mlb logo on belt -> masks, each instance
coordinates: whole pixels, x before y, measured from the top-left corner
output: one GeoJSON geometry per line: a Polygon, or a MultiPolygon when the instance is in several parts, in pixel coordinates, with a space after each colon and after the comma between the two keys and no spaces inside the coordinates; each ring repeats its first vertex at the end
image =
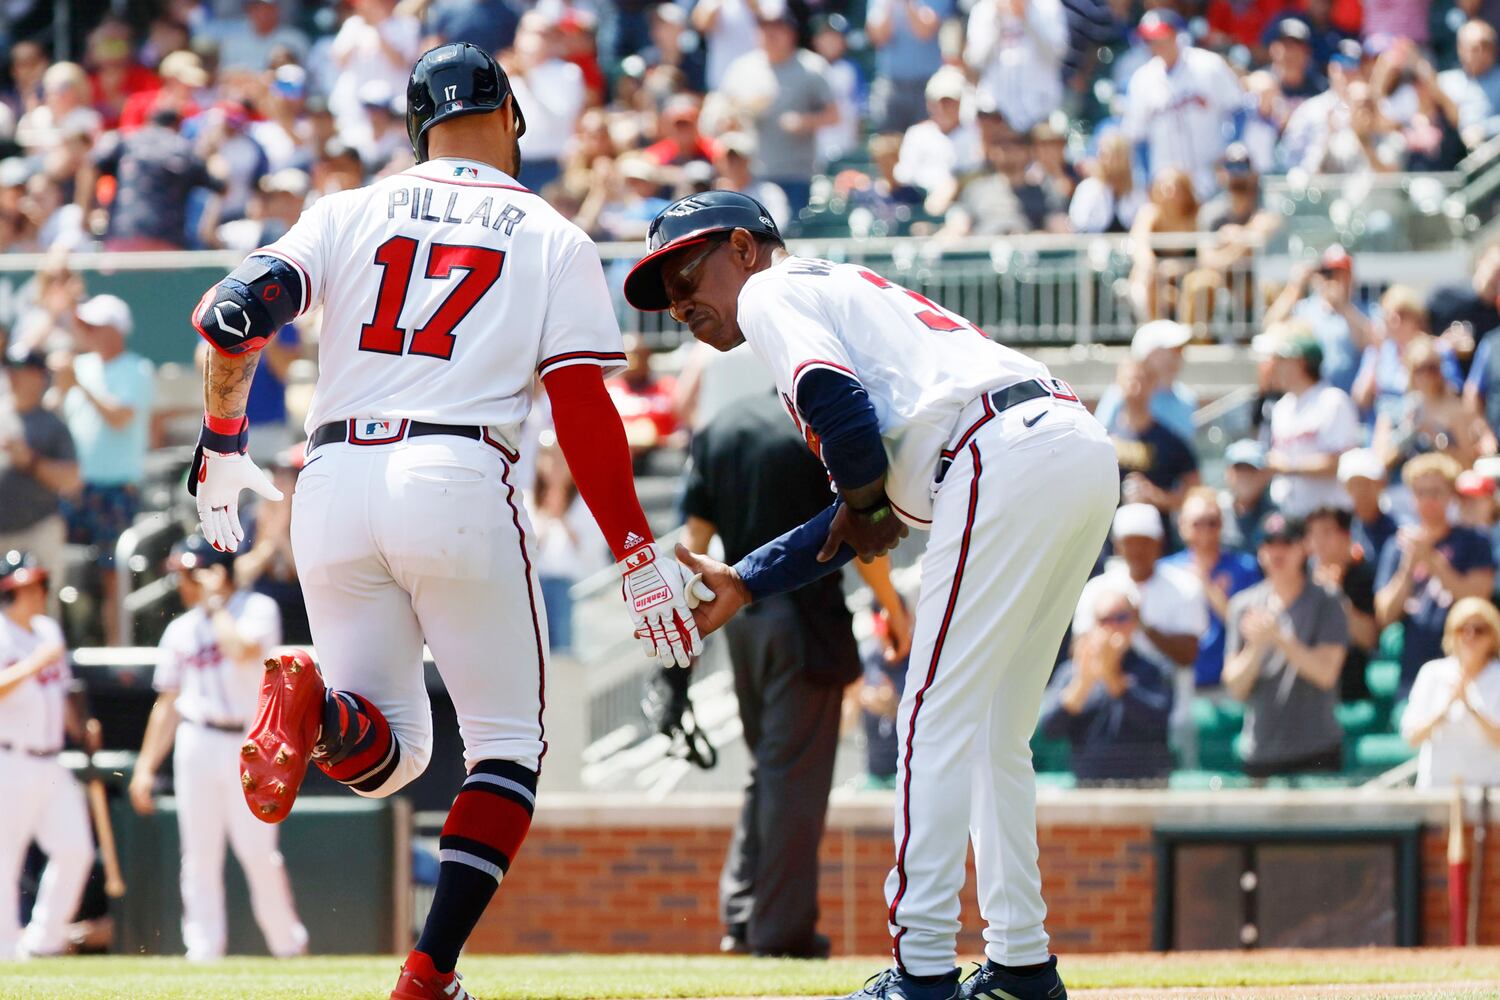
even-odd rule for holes
{"type": "Polygon", "coordinates": [[[349,440],[353,444],[382,444],[395,442],[404,439],[408,421],[403,420],[399,421],[364,418],[350,420],[349,440]]]}

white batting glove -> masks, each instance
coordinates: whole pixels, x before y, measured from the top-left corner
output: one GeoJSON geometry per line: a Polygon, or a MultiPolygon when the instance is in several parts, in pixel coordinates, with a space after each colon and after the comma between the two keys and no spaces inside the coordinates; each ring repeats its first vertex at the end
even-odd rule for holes
{"type": "Polygon", "coordinates": [[[249,489],[268,500],[281,501],[284,495],[263,471],[246,454],[226,454],[204,449],[196,470],[195,494],[200,525],[205,538],[218,549],[235,552],[245,536],[238,513],[238,500],[242,490],[249,489]]]}
{"type": "Polygon", "coordinates": [[[644,653],[666,667],[687,668],[700,652],[702,643],[691,609],[701,602],[714,599],[713,592],[701,581],[701,575],[689,574],[686,568],[674,559],[662,558],[655,542],[634,549],[618,565],[622,574],[622,594],[635,626],[634,634],[640,640],[644,653]]]}

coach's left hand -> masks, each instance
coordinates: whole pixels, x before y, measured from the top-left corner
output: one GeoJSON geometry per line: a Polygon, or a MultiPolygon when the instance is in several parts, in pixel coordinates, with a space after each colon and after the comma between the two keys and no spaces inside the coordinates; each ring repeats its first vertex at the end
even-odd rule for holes
{"type": "Polygon", "coordinates": [[[862,561],[868,563],[892,550],[909,533],[908,529],[888,504],[878,507],[873,512],[855,513],[847,502],[839,507],[831,523],[828,536],[817,556],[818,562],[826,562],[833,558],[843,544],[848,543],[862,561]]]}

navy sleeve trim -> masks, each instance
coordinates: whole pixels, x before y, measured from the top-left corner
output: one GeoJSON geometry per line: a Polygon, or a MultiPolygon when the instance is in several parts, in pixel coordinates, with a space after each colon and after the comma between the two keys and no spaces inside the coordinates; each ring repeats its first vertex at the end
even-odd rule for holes
{"type": "Polygon", "coordinates": [[[879,480],[886,472],[888,463],[876,413],[862,384],[851,375],[830,367],[817,367],[805,372],[796,385],[796,405],[806,423],[817,437],[821,458],[835,482],[842,489],[857,488],[879,480]]]}
{"type": "Polygon", "coordinates": [[[789,592],[837,571],[855,556],[853,548],[844,543],[828,562],[818,562],[816,557],[826,540],[835,514],[842,503],[841,499],[808,521],[746,555],[734,567],[754,600],[789,592]]]}

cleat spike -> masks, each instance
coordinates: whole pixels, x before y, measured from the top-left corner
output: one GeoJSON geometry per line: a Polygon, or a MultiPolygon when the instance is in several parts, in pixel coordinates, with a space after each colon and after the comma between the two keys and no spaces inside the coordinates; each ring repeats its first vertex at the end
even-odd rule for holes
{"type": "Polygon", "coordinates": [[[284,766],[290,758],[287,748],[284,747],[277,752],[274,758],[274,763],[278,766],[284,766]]]}
{"type": "Polygon", "coordinates": [[[259,812],[263,815],[270,815],[277,810],[277,805],[274,803],[263,803],[259,808],[259,812]]]}
{"type": "Polygon", "coordinates": [[[257,756],[259,752],[258,746],[252,741],[248,741],[241,746],[241,755],[245,758],[252,758],[257,756]]]}
{"type": "Polygon", "coordinates": [[[255,779],[250,773],[241,773],[241,779],[242,787],[247,791],[255,790],[257,784],[255,779]]]}
{"type": "Polygon", "coordinates": [[[265,659],[264,664],[265,670],[268,672],[276,670],[280,665],[280,659],[275,657],[265,659]]]}

